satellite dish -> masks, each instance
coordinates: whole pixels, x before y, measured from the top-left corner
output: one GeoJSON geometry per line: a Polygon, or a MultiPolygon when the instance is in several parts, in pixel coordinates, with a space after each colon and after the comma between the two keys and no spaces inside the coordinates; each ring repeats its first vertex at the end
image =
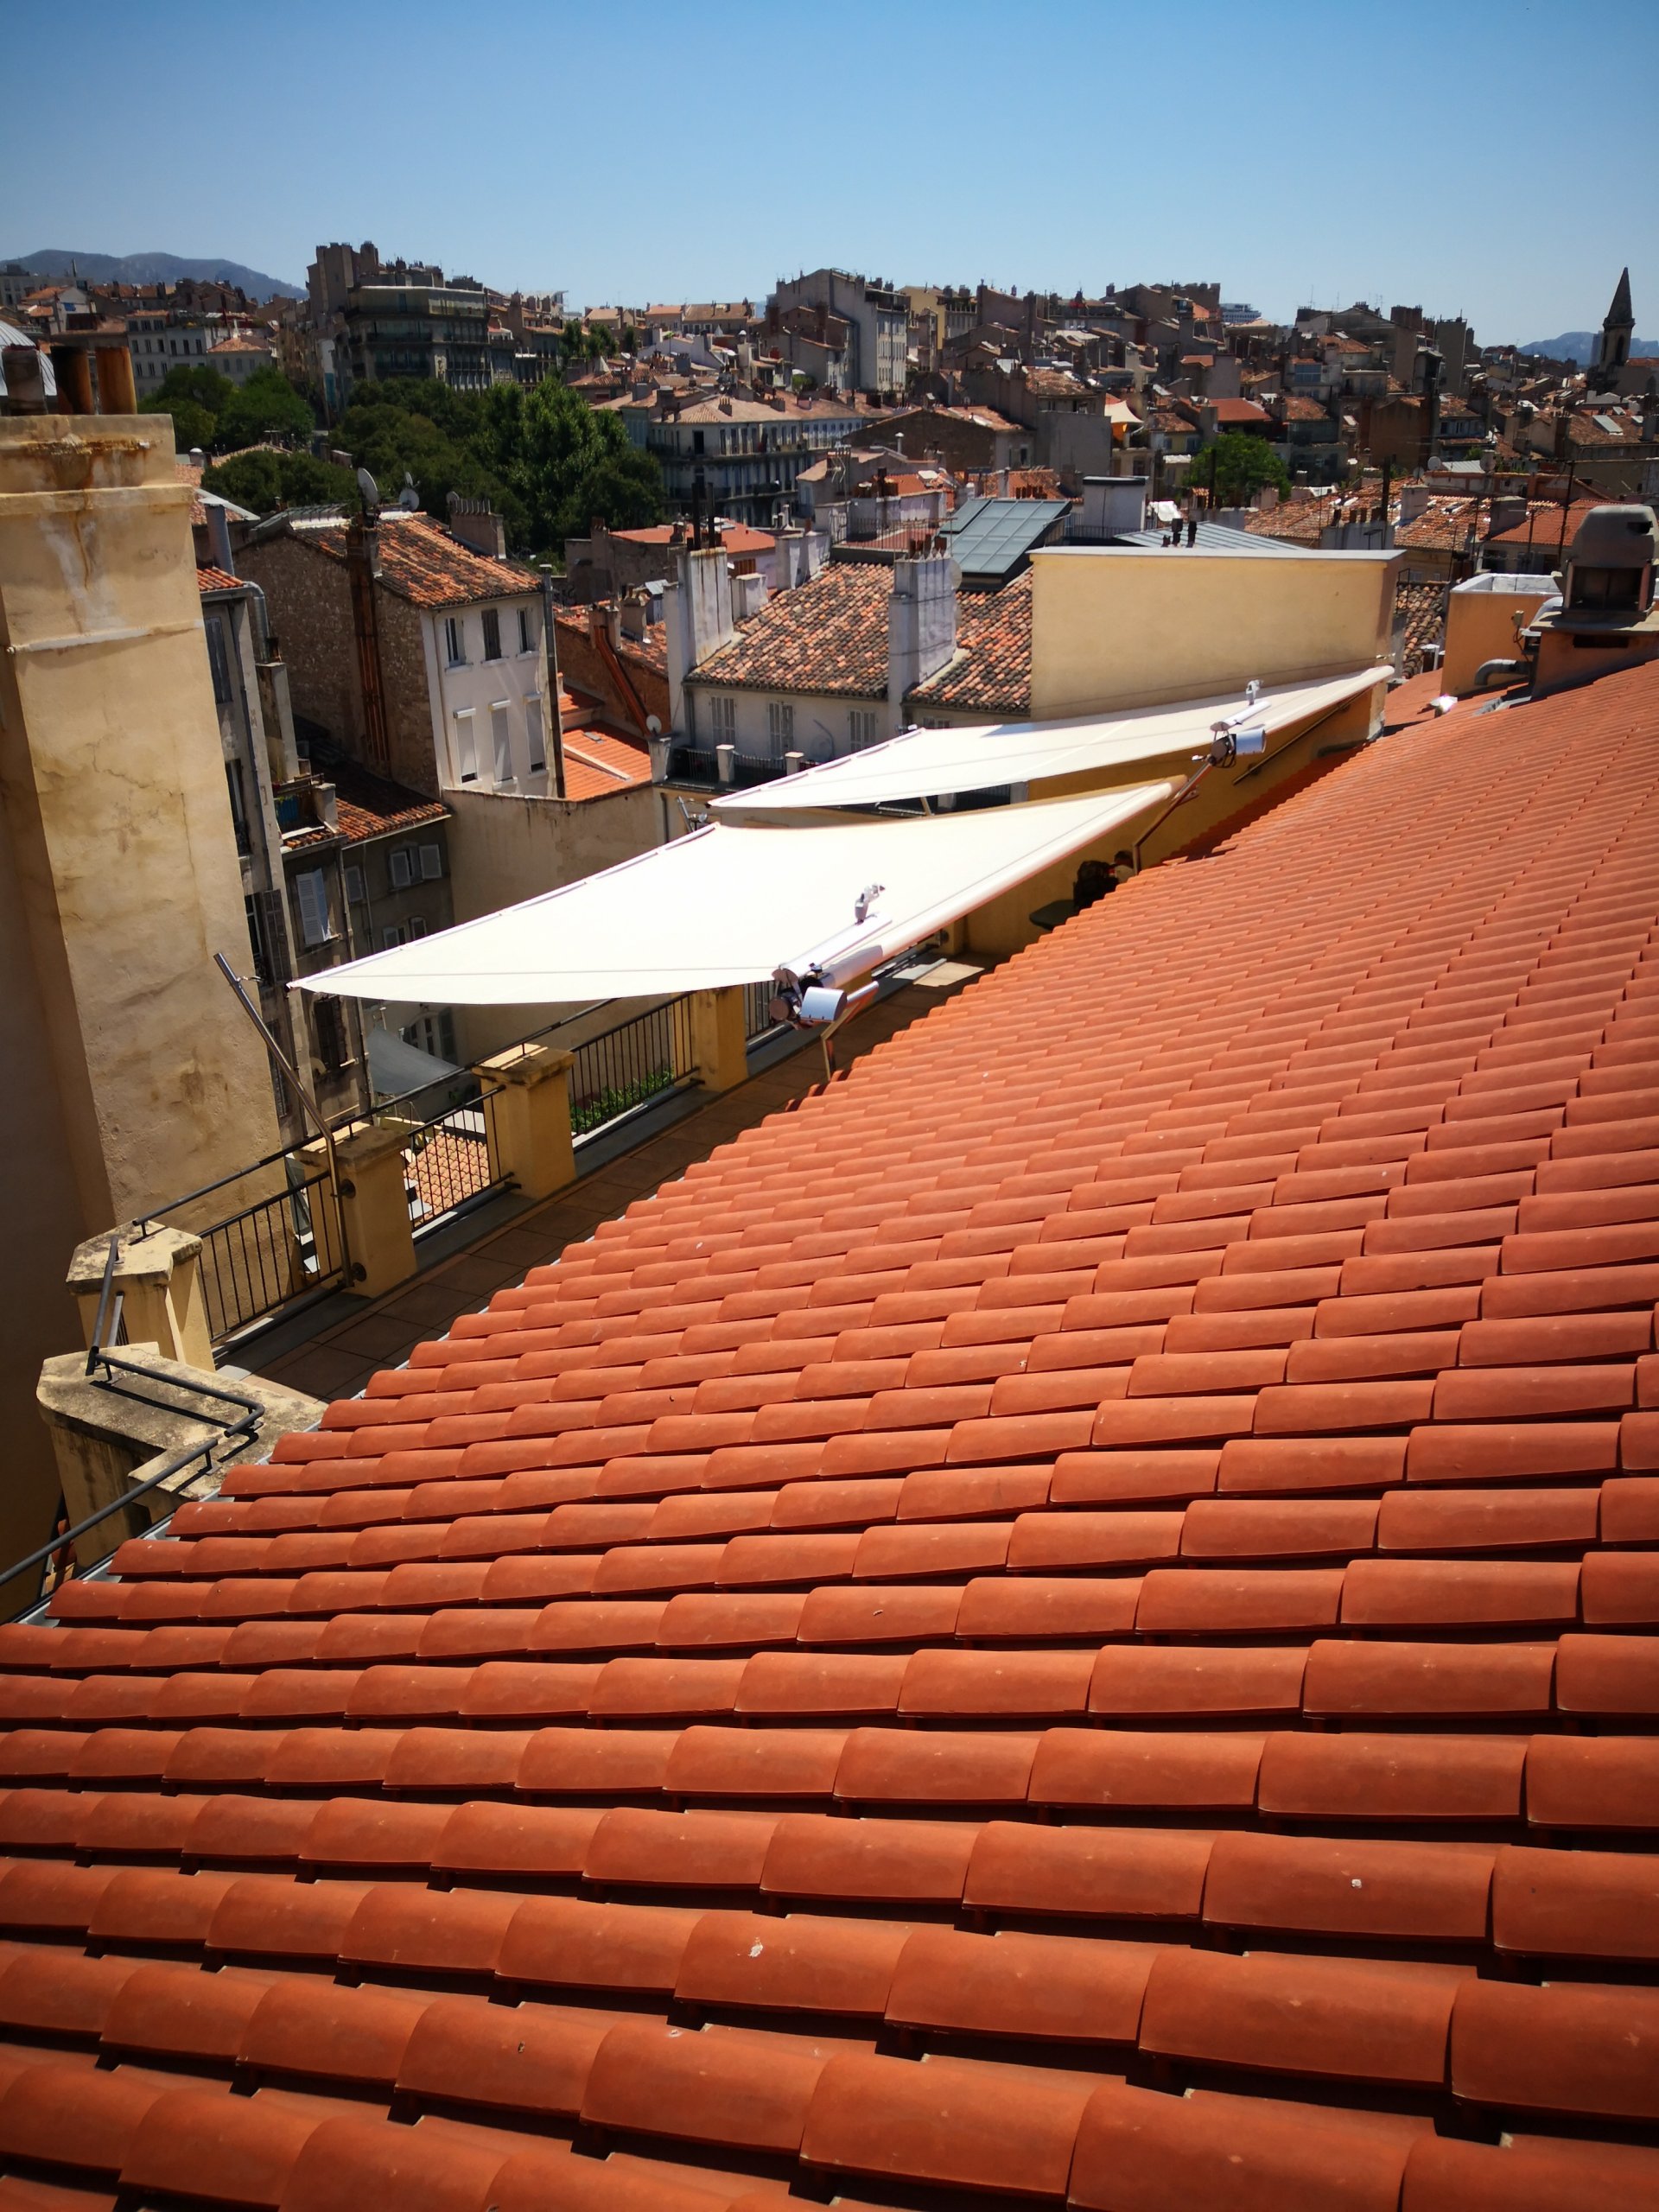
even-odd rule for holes
{"type": "Polygon", "coordinates": [[[356,473],[356,480],[365,514],[372,518],[378,513],[380,504],[380,493],[375,479],[366,467],[359,467],[356,473]]]}
{"type": "Polygon", "coordinates": [[[654,737],[661,734],[662,725],[659,718],[653,714],[647,716],[645,728],[648,734],[654,737]]]}

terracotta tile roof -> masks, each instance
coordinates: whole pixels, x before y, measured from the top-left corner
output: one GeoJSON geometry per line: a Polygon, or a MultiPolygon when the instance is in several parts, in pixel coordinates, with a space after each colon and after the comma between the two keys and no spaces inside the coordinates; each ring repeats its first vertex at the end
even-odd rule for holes
{"type": "Polygon", "coordinates": [[[1460,551],[1482,538],[1485,520],[1491,516],[1490,502],[1479,497],[1442,497],[1432,499],[1421,514],[1395,531],[1395,545],[1402,550],[1460,551]]]}
{"type": "Polygon", "coordinates": [[[833,696],[885,696],[887,680],[887,605],[893,579],[887,567],[832,563],[810,582],[772,597],[735,639],[698,666],[695,680],[706,686],[814,691],[833,696]]]}
{"type": "Polygon", "coordinates": [[[1497,2212],[1658,2196],[1656,1953],[1659,1152],[1659,669],[1493,714],[1471,709],[1372,745],[1193,862],[1154,868],[859,1062],[843,1081],[742,1134],[328,1414],[52,1601],[60,1625],[4,1627],[0,2139],[17,2202],[199,2202],[314,2212],[353,2202],[744,2212],[806,2200],[1112,2211],[1160,2205],[1497,2212]]]}
{"type": "MultiPolygon", "coordinates": [[[[731,553],[754,553],[772,550],[777,542],[774,535],[739,524],[730,523],[720,526],[721,547],[731,553]]],[[[632,544],[665,546],[673,542],[676,525],[668,524],[612,532],[615,538],[632,544]]]]}
{"type": "Polygon", "coordinates": [[[1575,501],[1564,512],[1561,501],[1531,502],[1529,518],[1492,536],[1487,542],[1493,546],[1569,547],[1580,526],[1595,507],[1607,503],[1599,498],[1575,501]]]}
{"type": "Polygon", "coordinates": [[[597,800],[650,784],[652,778],[649,743],[635,738],[604,716],[601,701],[567,689],[562,693],[561,709],[579,705],[588,709],[588,719],[574,724],[567,720],[563,734],[566,794],[571,801],[597,800]]]}
{"type": "MultiPolygon", "coordinates": [[[[385,588],[419,607],[430,609],[540,592],[540,577],[513,562],[486,559],[423,515],[384,520],[380,528],[381,580],[385,588]]],[[[296,533],[302,542],[344,563],[347,533],[343,524],[296,533]]]]}
{"type": "Polygon", "coordinates": [[[907,695],[918,706],[934,706],[983,714],[988,720],[1020,719],[1029,716],[1031,698],[1032,577],[1029,569],[995,593],[960,594],[958,601],[958,652],[951,662],[907,695]]]}
{"type": "Polygon", "coordinates": [[[1275,400],[1274,410],[1287,421],[1312,421],[1329,419],[1329,410],[1317,400],[1302,395],[1287,394],[1275,400]]]}
{"type": "Polygon", "coordinates": [[[1268,425],[1271,419],[1265,409],[1255,402],[1243,398],[1207,398],[1189,404],[1211,411],[1222,427],[1249,427],[1268,425]]]}
{"type": "Polygon", "coordinates": [[[441,802],[374,775],[350,760],[338,758],[319,771],[319,779],[334,787],[338,829],[336,832],[320,825],[284,833],[283,843],[285,851],[333,843],[337,836],[347,844],[362,843],[449,818],[449,810],[441,802]]]}
{"type": "Polygon", "coordinates": [[[204,596],[224,592],[239,592],[246,588],[242,581],[234,575],[210,565],[201,565],[197,568],[196,573],[199,592],[204,596]]]}
{"type": "Polygon", "coordinates": [[[1438,582],[1401,582],[1396,585],[1395,609],[1396,620],[1404,616],[1404,659],[1402,673],[1413,677],[1422,671],[1426,650],[1441,640],[1445,624],[1446,586],[1438,582]]]}

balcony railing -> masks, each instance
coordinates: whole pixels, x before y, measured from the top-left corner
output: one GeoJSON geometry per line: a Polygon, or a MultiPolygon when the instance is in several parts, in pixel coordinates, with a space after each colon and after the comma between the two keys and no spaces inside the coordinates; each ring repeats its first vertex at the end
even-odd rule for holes
{"type": "Polygon", "coordinates": [[[690,1000],[682,996],[622,1023],[576,1046],[570,1077],[570,1119],[573,1135],[577,1140],[591,1136],[645,1103],[690,1084],[697,1074],[690,1000]]]}
{"type": "Polygon", "coordinates": [[[734,753],[731,784],[721,785],[717,753],[712,748],[677,743],[670,749],[668,779],[715,788],[747,788],[774,780],[786,772],[783,761],[734,753]]]}
{"type": "MultiPolygon", "coordinates": [[[[141,1230],[162,1223],[201,1239],[200,1274],[210,1333],[216,1347],[321,1294],[348,1286],[353,1274],[330,1147],[317,1141],[285,1148],[149,1213],[133,1225],[141,1230]]],[[[399,1097],[377,1102],[369,1118],[375,1125],[399,1130],[411,1234],[420,1239],[482,1198],[512,1185],[504,1168],[497,1122],[501,1086],[469,1071],[441,1078],[399,1097]]],[[[570,1129],[577,1147],[644,1109],[692,1086],[699,1076],[691,999],[680,996],[577,1043],[568,1079],[570,1129]]],[[[745,1038],[751,1044],[775,1032],[769,982],[744,987],[745,1038]]],[[[594,1005],[520,1041],[524,1051],[602,1010],[594,1005]]],[[[360,1113],[328,1117],[336,1139],[364,1126],[360,1113]]]]}

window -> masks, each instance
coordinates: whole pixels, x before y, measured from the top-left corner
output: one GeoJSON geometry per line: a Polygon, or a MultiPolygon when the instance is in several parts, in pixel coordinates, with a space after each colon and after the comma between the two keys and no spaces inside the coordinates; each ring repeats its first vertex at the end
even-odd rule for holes
{"type": "Polygon", "coordinates": [[[391,887],[395,891],[408,889],[413,879],[410,849],[405,846],[393,849],[390,855],[390,877],[391,887]]]}
{"type": "Polygon", "coordinates": [[[261,983],[268,983],[273,980],[264,918],[258,899],[253,896],[245,896],[245,908],[255,976],[261,983]]]}
{"type": "Polygon", "coordinates": [[[451,667],[464,665],[466,662],[464,617],[445,618],[443,626],[445,649],[447,664],[451,667]]]}
{"type": "Polygon", "coordinates": [[[222,617],[216,613],[207,616],[205,626],[214,698],[220,704],[231,703],[234,696],[231,677],[229,655],[222,617]]]}
{"type": "Polygon", "coordinates": [[[509,724],[508,702],[495,702],[491,706],[491,731],[494,780],[499,786],[513,781],[513,768],[509,724]]]}
{"type": "Polygon", "coordinates": [[[405,931],[401,925],[387,925],[382,930],[382,949],[391,950],[401,946],[405,941],[405,931]]]}
{"type": "Polygon", "coordinates": [[[454,717],[454,765],[457,781],[463,783],[474,782],[477,778],[477,767],[474,709],[456,710],[454,717]]]}
{"type": "Polygon", "coordinates": [[[529,607],[520,607],[518,611],[519,652],[528,655],[536,650],[536,626],[529,607]]]}
{"type": "Polygon", "coordinates": [[[693,431],[692,449],[694,455],[702,456],[705,451],[705,432],[700,429],[693,431]]]}
{"type": "Polygon", "coordinates": [[[526,699],[525,706],[529,771],[532,775],[544,772],[546,765],[544,732],[541,698],[533,695],[526,699]]]}
{"type": "Polygon", "coordinates": [[[295,875],[294,889],[299,909],[302,940],[308,948],[326,943],[332,935],[326,878],[321,870],[311,870],[295,875]]]}
{"type": "Polygon", "coordinates": [[[420,861],[420,873],[423,880],[441,880],[443,872],[443,853],[442,846],[435,842],[423,843],[418,848],[420,861]]]}
{"type": "Polygon", "coordinates": [[[794,734],[794,709],[791,702],[774,701],[768,704],[768,731],[774,755],[780,755],[792,747],[794,734]]]}
{"type": "Polygon", "coordinates": [[[347,865],[344,871],[346,894],[349,904],[365,904],[367,897],[365,876],[362,867],[355,865],[347,865]]]}
{"type": "Polygon", "coordinates": [[[855,751],[874,743],[876,740],[876,715],[874,710],[854,709],[849,712],[849,727],[851,747],[855,751]]]}
{"type": "Polygon", "coordinates": [[[715,744],[734,741],[735,702],[730,695],[713,695],[708,698],[710,734],[715,744]]]}
{"type": "Polygon", "coordinates": [[[483,658],[486,662],[501,659],[500,625],[499,611],[493,608],[485,610],[482,618],[483,637],[483,658]]]}
{"type": "Polygon", "coordinates": [[[246,809],[244,762],[238,758],[232,758],[225,762],[229,798],[234,829],[237,849],[239,854],[246,855],[251,852],[251,840],[246,809]]]}
{"type": "Polygon", "coordinates": [[[314,1002],[314,1009],[318,1056],[326,1071],[338,1073],[346,1065],[348,1057],[343,1010],[337,1001],[322,996],[314,1002]]]}
{"type": "Polygon", "coordinates": [[[428,933],[428,925],[423,918],[417,916],[410,917],[408,925],[408,934],[410,941],[424,938],[428,933]]]}

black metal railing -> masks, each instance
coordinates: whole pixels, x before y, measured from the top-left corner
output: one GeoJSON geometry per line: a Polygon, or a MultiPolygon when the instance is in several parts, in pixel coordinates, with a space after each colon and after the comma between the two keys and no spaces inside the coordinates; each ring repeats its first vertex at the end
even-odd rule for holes
{"type": "Polygon", "coordinates": [[[700,786],[731,789],[747,788],[775,780],[786,772],[782,760],[756,758],[734,750],[730,783],[721,785],[717,753],[712,748],[676,743],[669,752],[668,779],[693,783],[700,786]]]}
{"type": "Polygon", "coordinates": [[[289,1147],[136,1219],[133,1227],[141,1235],[160,1222],[189,1231],[201,1239],[199,1277],[211,1336],[218,1344],[308,1294],[342,1285],[349,1272],[337,1196],[326,1159],[289,1147]],[[229,1191],[242,1201],[229,1213],[219,1212],[229,1191]]]}
{"type": "Polygon", "coordinates": [[[747,1042],[752,1043],[783,1027],[774,1017],[770,1009],[774,992],[774,985],[768,981],[744,985],[745,1034],[747,1042]]]}
{"type": "Polygon", "coordinates": [[[587,1137],[648,1102],[690,1084],[697,1073],[690,1000],[683,997],[669,1001],[575,1046],[569,1085],[571,1128],[575,1138],[587,1137]]]}
{"type": "Polygon", "coordinates": [[[411,1221],[417,1232],[435,1227],[480,1197],[507,1185],[501,1166],[495,1118],[499,1086],[474,1085],[474,1096],[410,1126],[404,1149],[404,1177],[411,1221]]]}
{"type": "Polygon", "coordinates": [[[668,759],[668,779],[687,781],[713,786],[718,779],[716,754],[712,749],[676,744],[671,747],[668,759]]]}

